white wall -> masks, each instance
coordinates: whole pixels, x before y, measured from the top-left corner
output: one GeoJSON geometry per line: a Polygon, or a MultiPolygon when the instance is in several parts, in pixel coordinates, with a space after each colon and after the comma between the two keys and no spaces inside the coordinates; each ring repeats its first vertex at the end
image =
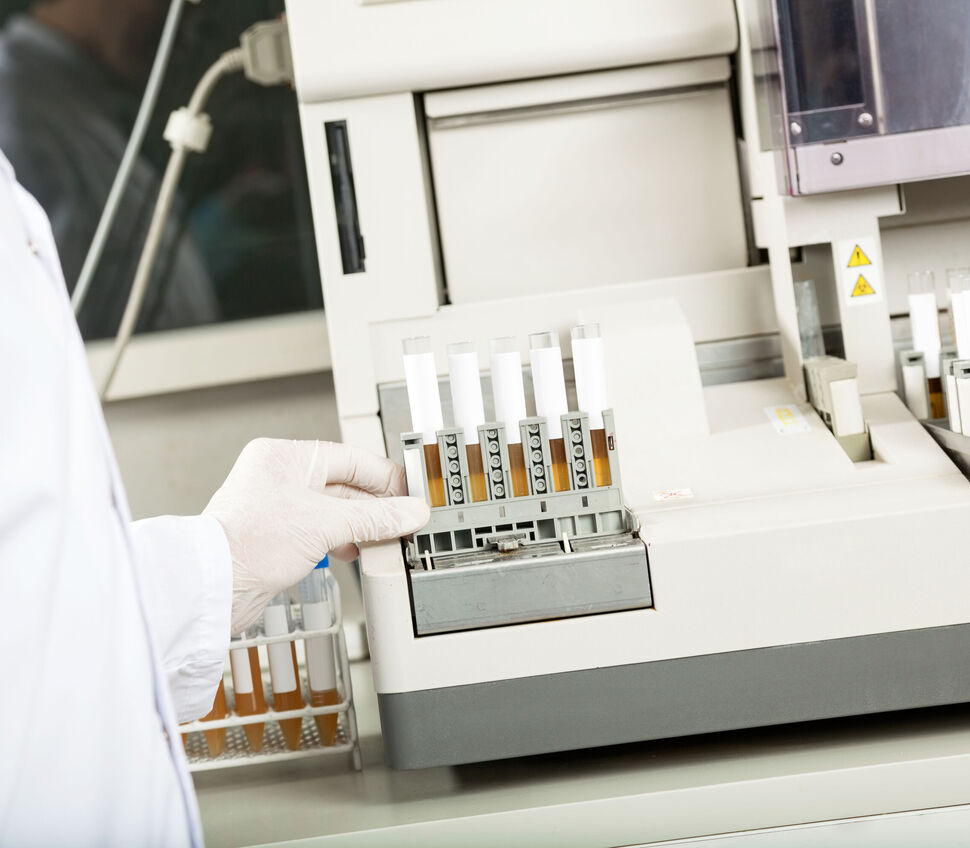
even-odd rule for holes
{"type": "Polygon", "coordinates": [[[330,372],[312,374],[113,402],[105,406],[105,414],[135,519],[160,514],[198,514],[225,477],[242,447],[254,437],[339,439],[339,428],[330,372]]]}

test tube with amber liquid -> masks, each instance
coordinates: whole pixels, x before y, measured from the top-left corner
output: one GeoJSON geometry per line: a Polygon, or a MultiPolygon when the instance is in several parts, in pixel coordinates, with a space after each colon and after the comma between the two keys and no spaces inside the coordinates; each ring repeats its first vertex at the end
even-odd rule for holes
{"type": "Polygon", "coordinates": [[[556,491],[569,490],[569,476],[561,420],[561,416],[568,412],[561,352],[557,332],[541,332],[529,336],[531,365],[537,416],[546,417],[554,486],[556,491]]]}
{"type": "Polygon", "coordinates": [[[594,322],[573,327],[571,331],[571,341],[578,409],[588,414],[596,483],[597,487],[611,485],[607,436],[602,412],[609,408],[606,389],[605,355],[599,325],[594,322]]]}
{"type": "MultiPolygon", "coordinates": [[[[292,641],[274,642],[267,646],[268,652],[274,711],[279,712],[300,709],[305,706],[301,688],[295,646],[292,641]]],[[[288,590],[277,595],[265,610],[263,615],[264,633],[268,637],[285,635],[293,631],[290,610],[288,590]]],[[[278,721],[287,747],[291,750],[299,749],[302,726],[302,716],[278,721]]]]}
{"type": "MultiPolygon", "coordinates": [[[[230,643],[230,662],[235,700],[235,712],[242,717],[266,713],[266,708],[258,650],[256,646],[245,648],[232,648],[230,643]]],[[[250,746],[254,752],[262,751],[264,735],[264,723],[243,724],[244,730],[250,746]]],[[[233,637],[232,641],[239,641],[243,636],[233,637]]]]}
{"type": "MultiPolygon", "coordinates": [[[[225,745],[226,731],[225,727],[204,731],[204,735],[209,752],[212,757],[218,757],[223,751],[225,745]]],[[[208,721],[224,719],[228,713],[223,680],[220,680],[212,709],[201,721],[208,721]]]]}
{"type": "MultiPolygon", "coordinates": [[[[323,635],[305,639],[305,646],[310,702],[311,707],[333,706],[340,702],[337,686],[333,635],[323,635]]],[[[298,586],[304,630],[309,631],[329,628],[333,622],[332,596],[327,556],[323,558],[310,574],[298,586]]],[[[337,729],[337,713],[314,715],[314,720],[322,742],[326,746],[335,745],[337,729]]]]}
{"type": "Polygon", "coordinates": [[[506,436],[513,496],[521,497],[529,494],[523,446],[521,442],[520,422],[527,417],[525,396],[522,372],[522,362],[517,340],[513,336],[491,339],[489,344],[490,356],[490,371],[496,422],[504,424],[506,436]]]}
{"type": "Polygon", "coordinates": [[[430,338],[425,336],[405,339],[403,343],[403,360],[413,432],[421,433],[423,439],[430,507],[440,507],[445,505],[444,485],[436,434],[443,426],[436,365],[430,338]]]}
{"type": "Polygon", "coordinates": [[[908,295],[910,318],[913,340],[913,349],[924,354],[930,404],[930,417],[934,419],[941,418],[945,415],[943,392],[940,370],[940,359],[941,343],[938,308],[934,272],[927,270],[908,274],[909,293],[908,295]]]}
{"type": "Polygon", "coordinates": [[[485,422],[485,418],[477,351],[471,342],[463,342],[448,345],[449,375],[455,426],[464,429],[471,498],[474,503],[487,500],[487,493],[482,455],[479,443],[478,426],[485,422]]]}

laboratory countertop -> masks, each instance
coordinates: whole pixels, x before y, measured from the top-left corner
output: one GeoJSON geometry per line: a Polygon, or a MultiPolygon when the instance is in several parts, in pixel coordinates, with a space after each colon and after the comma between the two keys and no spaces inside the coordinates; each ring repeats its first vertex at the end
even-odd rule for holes
{"type": "Polygon", "coordinates": [[[511,846],[619,846],[968,804],[970,800],[970,705],[726,733],[446,768],[393,772],[383,762],[376,705],[367,662],[352,666],[364,759],[363,772],[352,772],[349,756],[324,757],[195,774],[195,780],[208,847],[300,844],[304,846],[478,847],[511,846]]]}

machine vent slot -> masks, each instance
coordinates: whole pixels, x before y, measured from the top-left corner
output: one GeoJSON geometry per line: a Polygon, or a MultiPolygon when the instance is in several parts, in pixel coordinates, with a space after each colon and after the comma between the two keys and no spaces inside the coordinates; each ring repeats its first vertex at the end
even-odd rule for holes
{"type": "Polygon", "coordinates": [[[364,241],[360,229],[356,197],[346,121],[326,122],[324,126],[327,144],[343,270],[344,275],[365,272],[365,261],[364,241]]]}

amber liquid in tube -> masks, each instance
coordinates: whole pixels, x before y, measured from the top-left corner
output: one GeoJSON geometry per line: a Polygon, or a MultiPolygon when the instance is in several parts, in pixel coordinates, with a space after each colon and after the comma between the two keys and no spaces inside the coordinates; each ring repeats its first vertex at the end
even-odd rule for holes
{"type": "MultiPolygon", "coordinates": [[[[293,673],[296,682],[296,688],[287,692],[273,691],[273,706],[275,711],[279,712],[300,709],[305,706],[299,683],[299,673],[294,643],[289,643],[292,661],[293,673]]],[[[300,746],[300,740],[302,728],[302,717],[278,721],[286,744],[290,750],[297,750],[300,746]]]]}
{"type": "MultiPolygon", "coordinates": [[[[301,709],[305,706],[301,688],[301,684],[294,642],[281,641],[269,644],[268,651],[274,710],[278,712],[301,709]]],[[[264,632],[268,637],[282,636],[293,631],[289,610],[288,592],[284,591],[275,597],[273,602],[264,610],[263,619],[264,632]]],[[[302,717],[278,720],[287,747],[291,750],[299,749],[302,726],[302,717]]]]}
{"type": "Polygon", "coordinates": [[[466,445],[466,451],[469,473],[469,483],[473,502],[479,502],[487,500],[487,490],[480,444],[466,445]]]}
{"type": "MultiPolygon", "coordinates": [[[[337,713],[331,714],[315,715],[314,718],[319,734],[324,745],[331,746],[335,744],[337,727],[337,713]]],[[[310,706],[315,707],[331,706],[340,703],[338,689],[316,691],[310,690],[310,706]]]]}
{"type": "Polygon", "coordinates": [[[564,439],[549,439],[551,464],[552,466],[554,487],[557,492],[566,491],[569,489],[569,478],[564,439]]]}
{"type": "Polygon", "coordinates": [[[928,379],[928,390],[930,402],[930,417],[934,419],[944,418],[945,414],[945,405],[942,385],[942,381],[940,377],[932,377],[928,379]]]}
{"type": "Polygon", "coordinates": [[[445,506],[444,484],[442,474],[438,444],[424,444],[425,461],[428,481],[429,502],[431,507],[440,507],[445,506]]]}
{"type": "MultiPolygon", "coordinates": [[[[235,694],[235,712],[242,717],[266,713],[266,707],[257,647],[248,647],[246,660],[249,668],[250,679],[243,688],[252,688],[247,692],[240,692],[239,687],[242,681],[237,681],[236,667],[233,667],[233,679],[235,694]]],[[[259,723],[243,725],[250,747],[255,752],[262,751],[264,736],[264,723],[259,723]]]]}
{"type": "Polygon", "coordinates": [[[520,497],[528,495],[528,480],[525,466],[524,451],[522,443],[511,443],[507,445],[508,450],[513,496],[520,497]]]}
{"type": "MultiPolygon", "coordinates": [[[[225,727],[203,732],[211,757],[218,757],[224,749],[226,733],[225,727]]],[[[212,709],[201,721],[207,721],[223,719],[227,716],[227,707],[224,686],[224,682],[220,681],[212,709]]]]}
{"type": "Polygon", "coordinates": [[[598,487],[611,485],[611,476],[609,464],[607,438],[605,429],[597,429],[590,432],[596,483],[598,487]]]}

